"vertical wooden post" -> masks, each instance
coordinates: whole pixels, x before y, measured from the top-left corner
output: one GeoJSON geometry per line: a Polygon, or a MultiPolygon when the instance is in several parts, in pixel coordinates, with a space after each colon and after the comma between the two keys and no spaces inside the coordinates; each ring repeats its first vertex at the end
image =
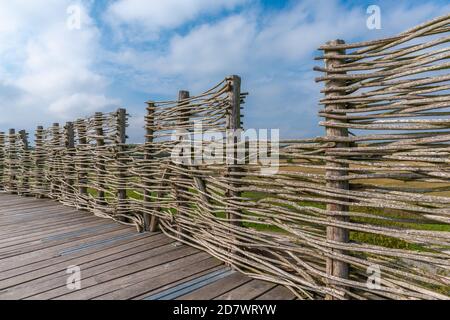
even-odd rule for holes
{"type": "Polygon", "coordinates": [[[75,151],[75,139],[74,124],[71,122],[66,122],[64,135],[65,141],[65,148],[66,166],[65,170],[66,182],[66,194],[73,194],[74,191],[73,188],[75,181],[74,177],[75,177],[74,155],[75,151]]]}
{"type": "MultiPolygon", "coordinates": [[[[190,110],[182,110],[189,105],[189,101],[185,101],[190,97],[189,91],[180,90],[178,96],[178,106],[182,108],[178,116],[177,123],[180,130],[187,130],[182,126],[186,126],[189,122],[190,110]]],[[[177,217],[183,216],[183,210],[189,206],[185,202],[186,198],[185,192],[188,190],[184,187],[180,186],[175,183],[175,192],[177,204],[177,217]]],[[[183,233],[183,229],[179,223],[177,227],[179,234],[177,235],[181,238],[183,233]]],[[[180,159],[184,159],[186,150],[183,149],[180,155],[180,159]]],[[[186,176],[182,174],[178,174],[178,179],[182,180],[186,178],[186,176]]],[[[184,135],[179,137],[181,142],[181,140],[185,139],[184,135]]],[[[184,167],[181,165],[177,165],[181,168],[184,167]]],[[[191,155],[189,151],[189,158],[191,155]]]]}
{"type": "Polygon", "coordinates": [[[73,149],[75,146],[75,139],[74,126],[73,122],[66,122],[65,129],[65,147],[69,149],[73,149]]]}
{"type": "MultiPolygon", "coordinates": [[[[327,187],[346,190],[350,189],[348,181],[336,181],[337,177],[348,175],[348,165],[338,163],[330,161],[325,165],[341,170],[326,170],[327,187]]],[[[326,271],[328,275],[345,279],[348,279],[349,273],[349,267],[347,263],[334,258],[327,258],[326,271]]],[[[349,233],[347,229],[331,226],[327,226],[327,240],[345,243],[349,242],[349,233]]],[[[326,127],[326,137],[348,137],[348,129],[344,128],[326,127]]],[[[334,204],[327,204],[327,211],[332,212],[340,211],[345,212],[349,211],[349,207],[344,205],[334,204]]],[[[328,71],[345,63],[340,59],[326,59],[325,64],[328,71]]],[[[334,109],[346,109],[346,104],[329,104],[325,106],[326,113],[334,113],[334,109]]],[[[346,85],[345,81],[339,80],[329,80],[326,84],[326,88],[340,87],[346,85]]],[[[339,55],[345,54],[345,50],[337,49],[324,50],[326,55],[340,54],[339,55]]],[[[334,97],[344,95],[341,91],[333,91],[325,93],[325,97],[334,97]]],[[[329,221],[348,221],[348,217],[336,216],[330,216],[329,221]]],[[[336,148],[343,148],[348,147],[348,143],[344,142],[336,142],[336,148]]],[[[344,44],[344,40],[333,40],[326,44],[333,45],[344,44]]],[[[326,121],[341,122],[345,123],[345,120],[329,119],[327,117],[326,121]]],[[[329,71],[328,75],[338,74],[343,72],[338,72],[329,71]]],[[[343,250],[332,250],[337,253],[343,253],[343,250]]],[[[331,300],[335,299],[330,295],[325,298],[331,300]]],[[[338,286],[331,286],[338,289],[338,286]]],[[[343,115],[340,111],[339,115],[343,115]]]]}
{"type": "Polygon", "coordinates": [[[16,174],[17,176],[17,157],[16,136],[15,129],[9,129],[8,144],[9,150],[8,154],[9,166],[9,179],[8,183],[9,191],[14,194],[17,193],[16,174]]]}
{"type": "Polygon", "coordinates": [[[21,139],[23,144],[24,149],[27,150],[29,149],[28,138],[28,133],[24,130],[20,130],[19,133],[21,139]]]}
{"type": "Polygon", "coordinates": [[[35,134],[35,169],[34,176],[36,193],[36,197],[43,197],[45,194],[45,189],[46,191],[44,176],[45,159],[44,140],[43,142],[44,137],[43,126],[37,126],[35,134]]]}
{"type": "MultiPolygon", "coordinates": [[[[154,124],[154,118],[155,106],[153,102],[148,102],[147,110],[146,123],[146,127],[145,152],[144,156],[145,164],[145,171],[150,169],[146,167],[151,163],[153,157],[154,147],[153,149],[154,132],[153,128],[154,124]]],[[[158,217],[144,213],[144,230],[146,231],[155,232],[157,228],[158,222],[158,217]]],[[[151,184],[148,180],[143,184],[145,185],[144,194],[144,202],[148,203],[152,202],[151,197],[151,189],[150,191],[151,184]]]]}
{"type": "MultiPolygon", "coordinates": [[[[103,205],[105,204],[105,183],[104,179],[105,167],[105,163],[101,156],[96,160],[97,178],[97,183],[98,187],[97,194],[97,198],[98,204],[103,205]]],[[[100,155],[102,154],[102,150],[105,143],[104,141],[103,122],[103,116],[102,112],[96,112],[94,118],[96,134],[96,140],[97,154],[100,155]]]]}
{"type": "MultiPolygon", "coordinates": [[[[126,190],[126,183],[127,171],[126,166],[127,164],[125,158],[124,160],[125,155],[126,145],[125,146],[127,136],[126,135],[127,118],[126,109],[121,108],[117,110],[117,149],[118,173],[118,184],[117,197],[118,203],[117,214],[121,214],[125,213],[126,209],[126,201],[127,197],[126,190]]],[[[123,220],[120,217],[119,220],[123,220]]]]}
{"type": "Polygon", "coordinates": [[[60,168],[59,167],[60,163],[59,159],[60,155],[60,144],[61,140],[60,132],[59,123],[54,123],[52,126],[52,151],[51,149],[52,160],[51,167],[52,165],[51,172],[52,172],[50,184],[50,193],[52,198],[60,199],[59,198],[61,194],[61,189],[60,191],[61,185],[59,179],[61,179],[60,174],[60,168]]]}
{"type": "MultiPolygon", "coordinates": [[[[238,166],[237,159],[238,152],[237,150],[239,141],[236,141],[235,133],[241,128],[240,106],[241,98],[240,90],[241,88],[241,78],[235,74],[227,78],[227,80],[230,87],[229,95],[230,103],[230,107],[227,112],[226,121],[227,146],[226,151],[227,155],[227,177],[234,179],[238,179],[238,176],[229,174],[232,173],[239,172],[240,170],[238,166]],[[229,164],[230,156],[233,163],[229,164]]],[[[236,220],[240,218],[240,210],[229,204],[226,210],[228,219],[230,220],[230,224],[238,226],[242,224],[236,220]]],[[[240,186],[236,182],[230,183],[230,187],[226,192],[226,198],[236,198],[240,197],[240,192],[232,190],[240,186]]]]}
{"type": "Polygon", "coordinates": [[[22,141],[23,150],[21,150],[22,154],[22,159],[21,167],[22,165],[21,176],[21,183],[20,190],[21,194],[25,194],[30,192],[29,179],[29,171],[30,167],[29,158],[29,152],[28,135],[25,130],[20,130],[19,133],[20,137],[22,141]]]}
{"type": "Polygon", "coordinates": [[[4,174],[5,156],[5,136],[4,132],[0,132],[0,190],[4,190],[4,174]]]}
{"type": "MultiPolygon", "coordinates": [[[[87,147],[87,129],[86,124],[84,119],[78,119],[76,124],[78,139],[79,149],[75,152],[77,152],[77,161],[79,165],[78,174],[78,178],[79,192],[84,201],[87,201],[88,191],[87,185],[88,183],[88,170],[87,165],[83,158],[84,158],[84,154],[87,147]]],[[[82,208],[84,205],[82,203],[82,208]]]]}

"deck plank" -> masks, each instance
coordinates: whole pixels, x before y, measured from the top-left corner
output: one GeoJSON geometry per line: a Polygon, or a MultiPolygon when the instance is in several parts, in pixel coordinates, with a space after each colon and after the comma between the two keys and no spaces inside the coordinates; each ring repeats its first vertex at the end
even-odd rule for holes
{"type": "Polygon", "coordinates": [[[96,261],[99,265],[102,261],[108,261],[108,259],[113,259],[121,254],[130,255],[139,250],[148,250],[159,245],[161,241],[166,241],[168,240],[159,233],[159,238],[155,237],[151,241],[146,237],[136,240],[128,238],[104,248],[98,247],[91,248],[85,252],[79,252],[79,254],[59,256],[55,257],[39,262],[15,268],[5,272],[0,273],[0,289],[4,289],[12,286],[16,286],[22,283],[30,284],[34,280],[43,280],[53,278],[55,273],[59,271],[65,271],[68,265],[83,265],[92,261],[96,261]]]}
{"type": "Polygon", "coordinates": [[[251,280],[251,281],[217,297],[213,300],[249,300],[254,299],[262,295],[276,286],[276,284],[263,281],[259,280],[251,280]]]}
{"type": "Polygon", "coordinates": [[[153,272],[139,282],[130,285],[105,295],[97,297],[97,299],[132,299],[137,295],[142,294],[146,291],[160,287],[168,283],[172,283],[178,280],[186,278],[190,275],[214,268],[223,264],[216,259],[210,257],[203,253],[200,253],[192,256],[193,260],[188,257],[181,261],[181,263],[177,262],[180,267],[179,268],[175,267],[173,271],[169,272],[160,268],[157,272],[153,272]]]}
{"type": "Polygon", "coordinates": [[[251,279],[239,273],[235,273],[220,280],[208,285],[201,288],[197,290],[177,298],[179,300],[185,300],[208,299],[213,299],[250,281],[251,279]]]}
{"type": "Polygon", "coordinates": [[[290,291],[286,287],[280,286],[279,285],[274,288],[270,290],[262,295],[256,298],[256,300],[272,300],[279,299],[288,300],[292,300],[296,299],[296,296],[290,291]]]}
{"type": "Polygon", "coordinates": [[[155,297],[177,299],[294,299],[292,293],[285,288],[275,284],[251,279],[239,273],[230,271],[222,262],[195,248],[179,243],[160,232],[148,233],[137,233],[134,227],[122,225],[111,220],[98,218],[87,212],[64,206],[49,199],[40,199],[0,193],[0,299],[65,299],[148,299],[155,297]],[[72,291],[66,287],[67,276],[67,267],[74,265],[81,267],[81,289],[72,291]]]}

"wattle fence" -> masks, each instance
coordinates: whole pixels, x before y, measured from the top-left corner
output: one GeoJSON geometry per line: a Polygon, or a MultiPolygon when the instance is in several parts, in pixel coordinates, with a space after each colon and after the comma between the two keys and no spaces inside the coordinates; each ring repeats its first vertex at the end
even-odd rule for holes
{"type": "Polygon", "coordinates": [[[279,149],[270,140],[258,141],[257,147],[280,157],[278,173],[267,174],[253,161],[255,154],[248,141],[236,141],[229,133],[242,128],[241,111],[246,95],[240,92],[240,78],[232,75],[202,95],[190,97],[188,92],[181,90],[177,101],[147,103],[145,144],[131,145],[126,143],[127,114],[123,108],[111,113],[97,113],[92,117],[36,130],[34,147],[29,146],[26,131],[0,133],[0,184],[3,191],[28,196],[49,197],[62,203],[148,231],[159,229],[170,236],[206,251],[249,276],[282,284],[302,299],[450,299],[450,289],[450,82],[449,67],[450,15],[445,15],[388,39],[349,44],[337,39],[322,46],[324,65],[315,69],[323,74],[316,80],[325,82],[321,125],[325,127],[326,135],[316,138],[281,141],[279,149]],[[199,144],[213,156],[224,141],[232,141],[235,147],[216,158],[218,163],[174,162],[174,153],[189,160],[199,144]],[[193,146],[177,149],[184,136],[197,134],[200,121],[202,125],[200,135],[206,132],[224,137],[214,142],[195,141],[193,146]],[[242,147],[246,163],[238,161],[242,147]],[[177,139],[170,139],[175,130],[177,139]]]}

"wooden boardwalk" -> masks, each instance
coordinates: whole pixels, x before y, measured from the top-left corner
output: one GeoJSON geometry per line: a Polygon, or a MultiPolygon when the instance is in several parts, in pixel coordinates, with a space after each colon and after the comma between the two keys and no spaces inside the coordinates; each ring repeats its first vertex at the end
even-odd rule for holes
{"type": "Polygon", "coordinates": [[[110,220],[96,217],[88,213],[63,206],[51,200],[30,198],[7,194],[0,194],[0,299],[145,299],[150,300],[167,299],[294,299],[294,295],[288,290],[275,284],[252,279],[231,270],[218,260],[205,253],[177,242],[160,233],[137,233],[134,228],[121,225],[110,220]],[[69,266],[78,266],[81,270],[81,289],[69,290],[66,285],[69,275],[67,271],[69,266]]]}

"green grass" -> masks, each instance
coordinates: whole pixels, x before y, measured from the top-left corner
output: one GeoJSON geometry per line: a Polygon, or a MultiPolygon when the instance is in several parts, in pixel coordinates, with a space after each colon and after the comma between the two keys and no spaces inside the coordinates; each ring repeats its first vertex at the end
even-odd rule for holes
{"type": "MultiPolygon", "coordinates": [[[[351,217],[351,221],[357,223],[396,228],[410,229],[419,230],[438,231],[450,232],[450,224],[441,224],[421,218],[421,217],[407,213],[403,213],[396,211],[371,208],[359,208],[351,207],[350,210],[355,212],[368,213],[382,217],[388,217],[401,219],[406,218],[421,220],[421,223],[403,222],[383,220],[374,218],[351,217]]],[[[403,240],[388,236],[356,231],[350,231],[349,237],[351,241],[381,246],[389,248],[423,251],[429,251],[417,244],[407,242],[403,240]]],[[[241,196],[256,201],[271,196],[262,192],[244,192],[241,196]]],[[[280,229],[272,226],[266,226],[258,224],[248,224],[249,227],[253,227],[258,230],[281,231],[280,229]]],[[[299,205],[325,209],[327,205],[317,202],[299,202],[299,205]]]]}

